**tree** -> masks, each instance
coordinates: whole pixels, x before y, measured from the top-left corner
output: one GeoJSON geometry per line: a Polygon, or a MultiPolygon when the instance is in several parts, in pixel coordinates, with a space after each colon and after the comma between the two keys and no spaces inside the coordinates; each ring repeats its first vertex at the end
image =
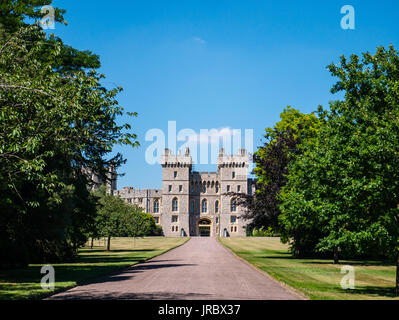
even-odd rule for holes
{"type": "MultiPolygon", "coordinates": [[[[22,28],[30,25],[25,21],[33,21],[33,24],[38,24],[39,20],[45,16],[47,12],[40,12],[43,6],[52,5],[52,0],[3,0],[0,6],[0,40],[5,40],[9,38],[9,35],[13,34],[22,28]]],[[[61,39],[51,34],[47,40],[46,38],[47,46],[40,47],[41,53],[35,58],[45,61],[47,58],[52,46],[59,46],[60,52],[52,62],[52,67],[59,72],[63,72],[83,70],[87,68],[100,68],[100,63],[99,56],[94,54],[88,50],[82,51],[76,49],[63,43],[61,39]]],[[[67,21],[63,18],[66,10],[54,6],[54,18],[55,22],[67,25],[67,21]]]]}
{"type": "Polygon", "coordinates": [[[314,136],[320,125],[318,118],[313,114],[304,114],[297,110],[289,106],[280,114],[281,120],[272,128],[266,128],[265,141],[264,145],[257,150],[254,155],[254,161],[256,165],[254,172],[257,178],[255,195],[237,194],[239,204],[245,207],[248,211],[243,217],[251,220],[250,227],[259,229],[272,227],[273,232],[278,233],[280,230],[278,218],[280,214],[279,203],[277,196],[280,192],[281,188],[285,185],[288,172],[288,165],[300,152],[299,145],[303,139],[307,139],[314,136]]]}
{"type": "Polygon", "coordinates": [[[334,262],[338,262],[339,254],[363,254],[376,251],[397,258],[397,276],[396,291],[399,295],[399,178],[399,58],[398,53],[391,45],[388,50],[382,47],[377,48],[376,54],[364,53],[362,59],[353,54],[349,60],[342,56],[339,65],[330,64],[329,71],[340,80],[331,88],[333,93],[345,91],[345,100],[330,103],[330,112],[321,110],[326,118],[326,125],[320,130],[315,143],[304,144],[304,153],[291,166],[287,184],[282,193],[282,220],[288,235],[294,236],[306,223],[317,227],[321,234],[316,248],[321,252],[331,252],[334,257],[334,262]]]}
{"type": "MultiPolygon", "coordinates": [[[[18,263],[18,255],[23,263],[72,258],[76,252],[77,248],[85,243],[87,231],[95,216],[95,201],[87,189],[90,179],[81,168],[90,168],[105,179],[108,165],[117,167],[125,161],[120,153],[110,157],[114,144],[137,145],[136,136],[130,132],[130,124],[117,125],[117,118],[123,114],[123,108],[119,106],[116,97],[121,88],[109,90],[100,85],[104,76],[93,70],[72,70],[67,73],[56,71],[53,66],[62,52],[63,45],[59,43],[49,46],[45,34],[36,26],[22,27],[0,43],[0,210],[2,214],[0,218],[0,233],[2,252],[20,252],[15,258],[14,263],[18,263]],[[45,48],[48,55],[43,59],[41,54],[45,48]]],[[[10,264],[10,260],[7,255],[0,257],[0,264],[10,264]]]]}
{"type": "Polygon", "coordinates": [[[111,241],[111,237],[134,237],[134,242],[137,237],[143,237],[155,231],[156,227],[154,218],[149,214],[145,213],[141,208],[135,205],[129,205],[120,197],[107,193],[104,187],[101,187],[99,191],[95,193],[99,200],[98,199],[97,215],[95,224],[95,228],[99,235],[107,238],[107,250],[110,250],[111,241]]]}
{"type": "Polygon", "coordinates": [[[111,194],[107,193],[103,186],[96,195],[99,197],[97,211],[97,215],[95,223],[99,235],[107,238],[107,249],[109,252],[111,245],[111,238],[121,236],[126,228],[125,221],[125,217],[127,216],[130,209],[128,205],[122,199],[111,194]]]}
{"type": "Polygon", "coordinates": [[[156,226],[154,218],[149,214],[144,212],[140,207],[136,206],[130,206],[130,207],[126,214],[123,218],[123,223],[125,227],[124,234],[127,236],[134,238],[134,245],[135,247],[136,237],[143,237],[152,233],[156,231],[156,226]]]}

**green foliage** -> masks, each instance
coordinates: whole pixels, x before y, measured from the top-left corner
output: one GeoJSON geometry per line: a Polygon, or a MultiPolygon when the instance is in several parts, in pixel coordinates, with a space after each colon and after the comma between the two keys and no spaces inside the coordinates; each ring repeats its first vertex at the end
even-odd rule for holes
{"type": "Polygon", "coordinates": [[[111,165],[116,168],[125,161],[121,154],[111,155],[114,144],[124,144],[134,147],[138,144],[129,124],[117,124],[119,116],[125,114],[115,98],[122,88],[108,90],[100,84],[105,75],[98,74],[94,69],[84,69],[99,64],[97,58],[88,52],[78,51],[63,44],[60,39],[46,37],[45,33],[37,26],[26,26],[22,18],[28,16],[35,15],[33,6],[45,4],[51,1],[11,1],[11,11],[7,11],[7,5],[2,2],[0,12],[8,17],[2,20],[0,43],[0,210],[0,241],[3,250],[0,254],[0,265],[5,265],[34,262],[69,260],[74,258],[78,247],[84,244],[96,214],[95,201],[87,188],[91,178],[85,174],[83,168],[90,168],[105,180],[107,168],[111,165]],[[6,253],[11,250],[15,253],[13,259],[6,253]]]}
{"type": "Polygon", "coordinates": [[[336,260],[338,255],[372,254],[395,256],[398,251],[399,155],[399,60],[398,53],[392,46],[388,49],[380,47],[374,55],[365,52],[362,59],[353,54],[349,60],[342,56],[340,66],[330,65],[328,70],[340,80],[333,87],[332,92],[345,91],[345,100],[331,102],[330,111],[320,110],[320,115],[325,118],[326,124],[319,132],[316,139],[306,142],[303,146],[304,152],[290,165],[288,181],[281,194],[281,222],[284,227],[284,236],[286,241],[292,238],[295,246],[311,237],[313,248],[321,252],[334,253],[336,260]]]}
{"type": "Polygon", "coordinates": [[[155,225],[155,229],[152,230],[149,234],[149,236],[163,236],[163,230],[161,225],[155,225]]]}
{"type": "MultiPolygon", "coordinates": [[[[41,12],[41,7],[52,4],[52,0],[2,0],[0,4],[0,11],[1,23],[4,30],[11,33],[15,31],[26,24],[25,21],[27,19],[31,19],[34,21],[38,21],[47,14],[41,12]]],[[[60,23],[67,24],[63,16],[66,11],[55,7],[55,17],[55,21],[60,23]]]]}
{"type": "Polygon", "coordinates": [[[99,199],[98,202],[96,219],[91,230],[93,236],[97,238],[102,237],[108,237],[108,249],[110,249],[110,242],[112,237],[142,237],[153,234],[157,230],[154,218],[149,214],[144,212],[140,207],[127,204],[122,198],[106,193],[104,186],[96,194],[99,199]]]}
{"type": "Polygon", "coordinates": [[[155,231],[156,227],[155,221],[153,217],[149,214],[142,211],[142,209],[136,206],[130,206],[129,205],[130,209],[125,217],[124,222],[126,228],[124,234],[129,237],[143,237],[149,235],[155,231]]]}
{"type": "Polygon", "coordinates": [[[255,152],[254,159],[256,166],[254,170],[257,179],[255,195],[237,194],[240,204],[247,208],[247,214],[243,217],[251,220],[251,227],[259,228],[264,227],[271,227],[274,232],[278,233],[280,228],[278,218],[280,214],[278,195],[281,189],[286,183],[288,171],[288,165],[297,155],[301,153],[300,145],[302,141],[314,137],[322,122],[313,114],[304,114],[299,111],[288,106],[280,115],[281,119],[273,128],[266,128],[265,141],[264,145],[255,152]]]}
{"type": "Polygon", "coordinates": [[[276,234],[275,233],[272,228],[272,227],[268,226],[270,227],[264,228],[266,227],[261,227],[260,229],[254,228],[252,231],[252,236],[255,237],[272,237],[276,234]]]}

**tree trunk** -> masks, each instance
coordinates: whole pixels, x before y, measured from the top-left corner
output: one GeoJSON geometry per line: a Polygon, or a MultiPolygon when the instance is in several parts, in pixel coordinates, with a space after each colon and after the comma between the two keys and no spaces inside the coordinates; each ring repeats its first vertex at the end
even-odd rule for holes
{"type": "Polygon", "coordinates": [[[111,236],[108,236],[107,245],[107,251],[110,251],[110,248],[111,236]]]}
{"type": "Polygon", "coordinates": [[[93,249],[93,244],[94,240],[92,236],[91,241],[91,249],[93,249]]]}
{"type": "Polygon", "coordinates": [[[396,296],[399,296],[399,252],[397,253],[396,266],[396,286],[395,290],[396,296]]]}
{"type": "Polygon", "coordinates": [[[339,264],[339,260],[338,249],[336,246],[333,251],[333,254],[334,264],[339,264]]]}

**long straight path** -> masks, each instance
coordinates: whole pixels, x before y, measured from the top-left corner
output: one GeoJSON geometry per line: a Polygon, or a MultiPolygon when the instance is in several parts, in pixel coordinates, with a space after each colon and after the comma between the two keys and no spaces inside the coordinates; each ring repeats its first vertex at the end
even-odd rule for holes
{"type": "Polygon", "coordinates": [[[235,257],[229,250],[225,248],[214,238],[207,238],[203,237],[191,239],[183,245],[148,261],[134,266],[120,273],[101,278],[89,284],[78,286],[60,294],[53,295],[48,299],[136,299],[145,300],[149,299],[222,300],[286,300],[301,299],[300,297],[246,263],[235,257]]]}

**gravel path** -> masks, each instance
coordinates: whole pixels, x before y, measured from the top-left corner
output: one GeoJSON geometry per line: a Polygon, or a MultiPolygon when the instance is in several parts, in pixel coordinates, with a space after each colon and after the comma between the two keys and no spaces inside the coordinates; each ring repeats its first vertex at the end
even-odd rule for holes
{"type": "Polygon", "coordinates": [[[219,300],[284,300],[301,299],[301,297],[285,288],[260,272],[253,267],[237,258],[214,238],[197,237],[190,240],[183,245],[148,261],[134,266],[120,273],[101,278],[89,284],[78,286],[60,294],[54,295],[47,299],[135,299],[145,300],[150,299],[219,300]]]}

